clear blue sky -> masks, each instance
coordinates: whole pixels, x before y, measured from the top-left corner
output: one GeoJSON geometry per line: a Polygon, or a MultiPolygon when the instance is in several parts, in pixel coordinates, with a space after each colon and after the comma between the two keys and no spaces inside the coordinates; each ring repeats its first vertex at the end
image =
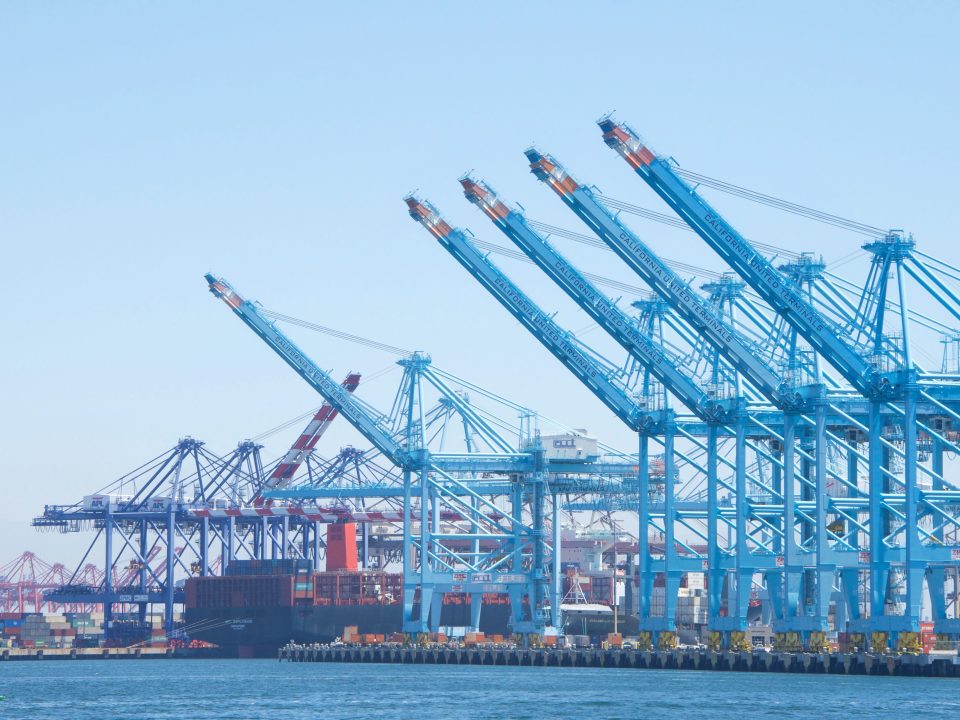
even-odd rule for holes
{"type": "MultiPolygon", "coordinates": [[[[958,160],[958,4],[945,2],[665,3],[369,3],[23,2],[0,5],[0,239],[4,312],[0,428],[0,562],[29,547],[49,559],[73,560],[88,536],[39,535],[28,524],[45,503],[71,502],[191,434],[220,452],[319,403],[310,390],[206,291],[201,274],[211,269],[265,306],[399,346],[430,350],[436,363],[550,415],[629,448],[628,434],[406,215],[401,196],[417,187],[455,222],[498,242],[495,230],[461,197],[456,177],[470,168],[539,219],[579,230],[577,222],[527,171],[522,151],[533,141],[565,162],[578,178],[620,198],[666,210],[600,139],[594,119],[614,108],[659,150],[695,170],[879,226],[906,227],[926,250],[956,261],[955,215],[958,160]]],[[[749,237],[838,259],[858,249],[858,238],[723,200],[717,201],[749,237]]],[[[391,364],[390,355],[292,331],[324,368],[373,372],[391,364]]],[[[664,254],[718,269],[717,262],[694,236],[638,223],[633,224],[664,254]]],[[[589,323],[535,272],[503,263],[571,329],[589,323]]],[[[587,270],[631,280],[609,255],[571,247],[587,270]]],[[[360,390],[362,397],[383,404],[397,378],[396,372],[360,390]]],[[[359,438],[341,422],[320,450],[330,452],[359,438]]],[[[272,458],[291,438],[294,431],[272,438],[264,454],[272,458]]],[[[863,276],[863,263],[844,266],[851,278],[863,276]]]]}

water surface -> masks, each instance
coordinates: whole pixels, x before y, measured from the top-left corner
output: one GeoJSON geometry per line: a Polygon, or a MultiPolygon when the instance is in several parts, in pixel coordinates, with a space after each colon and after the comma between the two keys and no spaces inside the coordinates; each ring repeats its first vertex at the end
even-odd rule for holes
{"type": "Polygon", "coordinates": [[[0,664],[0,718],[13,720],[162,719],[191,720],[298,720],[302,719],[459,720],[550,718],[561,720],[651,719],[665,718],[747,718],[890,718],[926,720],[960,717],[960,679],[818,676],[658,670],[468,666],[280,663],[274,660],[174,660],[13,661],[0,664]]]}

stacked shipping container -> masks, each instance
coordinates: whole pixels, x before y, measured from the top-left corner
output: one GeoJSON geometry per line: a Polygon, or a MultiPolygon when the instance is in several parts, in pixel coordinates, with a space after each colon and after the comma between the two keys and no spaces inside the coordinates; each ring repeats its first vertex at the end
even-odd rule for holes
{"type": "Polygon", "coordinates": [[[187,607],[204,608],[292,607],[294,603],[294,575],[226,575],[221,577],[207,577],[198,582],[199,578],[189,578],[185,585],[185,599],[187,607]]]}

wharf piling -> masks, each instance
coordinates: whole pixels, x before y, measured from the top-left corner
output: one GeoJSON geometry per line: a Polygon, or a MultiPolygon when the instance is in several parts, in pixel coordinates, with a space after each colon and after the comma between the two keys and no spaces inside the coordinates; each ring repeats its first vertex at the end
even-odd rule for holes
{"type": "Polygon", "coordinates": [[[586,648],[482,648],[395,646],[334,646],[289,644],[279,650],[279,661],[303,662],[373,663],[555,667],[585,667],[825,674],[942,677],[960,677],[960,656],[874,654],[870,653],[804,653],[712,651],[692,648],[669,650],[637,650],[586,648]]]}
{"type": "Polygon", "coordinates": [[[90,660],[113,659],[159,659],[212,657],[223,656],[217,649],[195,648],[146,648],[123,647],[121,648],[8,648],[0,649],[0,662],[11,661],[90,660]]]}

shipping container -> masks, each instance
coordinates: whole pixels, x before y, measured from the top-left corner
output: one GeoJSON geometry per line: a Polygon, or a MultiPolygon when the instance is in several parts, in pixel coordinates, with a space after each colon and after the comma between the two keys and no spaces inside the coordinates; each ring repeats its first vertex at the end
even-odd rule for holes
{"type": "Polygon", "coordinates": [[[464,637],[464,645],[468,647],[474,646],[486,642],[484,632],[467,632],[464,637]]]}
{"type": "Polygon", "coordinates": [[[296,559],[258,560],[252,559],[250,560],[232,560],[224,571],[224,576],[276,576],[300,574],[311,574],[313,570],[312,560],[296,559]]]}
{"type": "Polygon", "coordinates": [[[200,578],[188,578],[185,585],[185,594],[192,607],[206,608],[227,606],[237,608],[268,607],[293,607],[293,576],[287,576],[228,576],[203,578],[203,582],[199,582],[200,578]]]}

